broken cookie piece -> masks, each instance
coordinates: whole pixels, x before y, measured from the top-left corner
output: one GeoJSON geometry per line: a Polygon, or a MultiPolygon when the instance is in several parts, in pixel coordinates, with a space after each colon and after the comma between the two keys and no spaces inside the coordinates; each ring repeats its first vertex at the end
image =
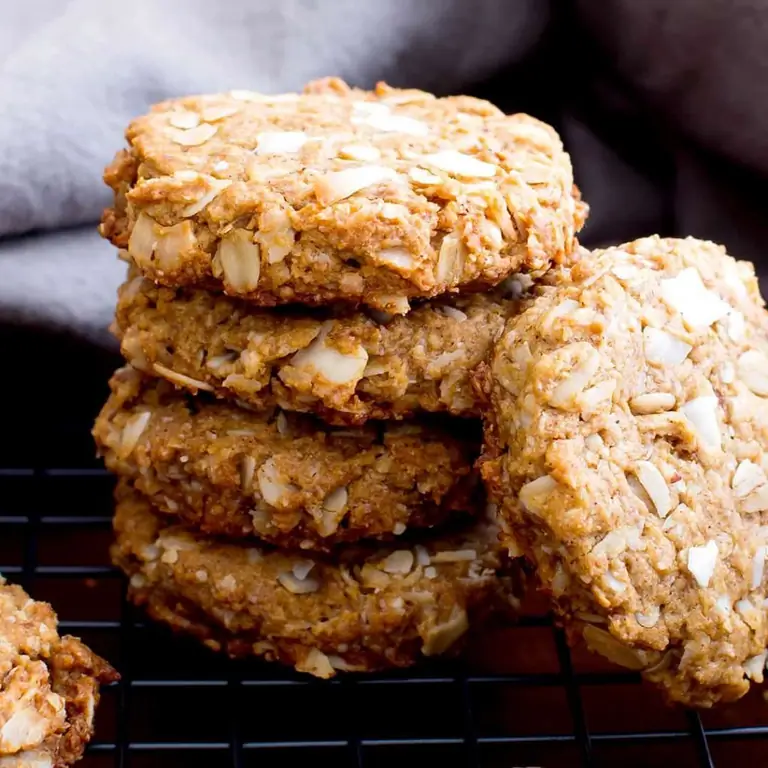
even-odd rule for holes
{"type": "Polygon", "coordinates": [[[32,600],[21,587],[8,584],[0,576],[0,675],[2,682],[0,689],[0,768],[63,768],[72,764],[80,758],[93,733],[93,722],[101,685],[115,682],[119,677],[106,661],[97,656],[78,639],[69,635],[58,636],[57,619],[50,605],[32,600]]]}

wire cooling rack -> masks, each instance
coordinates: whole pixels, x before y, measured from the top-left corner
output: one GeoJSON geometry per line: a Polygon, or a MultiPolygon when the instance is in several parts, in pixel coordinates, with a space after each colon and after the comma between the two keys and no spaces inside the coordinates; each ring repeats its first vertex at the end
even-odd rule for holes
{"type": "Polygon", "coordinates": [[[0,570],[10,579],[22,583],[35,598],[51,601],[60,616],[62,630],[78,635],[119,669],[123,681],[104,690],[97,716],[97,733],[83,766],[127,768],[221,766],[304,767],[311,761],[340,768],[439,765],[511,768],[518,766],[695,766],[768,765],[768,704],[757,688],[740,702],[700,715],[665,706],[651,687],[578,648],[571,652],[541,606],[532,603],[517,626],[496,629],[473,642],[466,661],[430,664],[403,673],[321,682],[260,661],[232,662],[152,624],[125,602],[123,579],[110,567],[108,557],[112,481],[94,458],[89,431],[92,418],[106,394],[106,378],[116,359],[103,360],[87,374],[71,364],[71,351],[64,342],[43,358],[17,338],[13,344],[40,369],[25,368],[30,379],[49,383],[54,369],[57,388],[41,399],[8,376],[0,385],[6,404],[6,428],[0,444],[0,570]]]}

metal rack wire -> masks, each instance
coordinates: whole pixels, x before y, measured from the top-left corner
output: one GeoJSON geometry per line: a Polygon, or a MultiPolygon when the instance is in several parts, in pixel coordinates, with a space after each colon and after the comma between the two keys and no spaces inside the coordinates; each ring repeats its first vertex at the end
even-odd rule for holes
{"type": "Polygon", "coordinates": [[[78,635],[121,670],[123,681],[105,689],[97,715],[97,735],[85,758],[84,766],[132,768],[215,766],[289,768],[317,760],[341,768],[420,767],[430,760],[449,767],[513,768],[517,766],[643,766],[674,763],[678,767],[768,764],[768,706],[758,688],[741,702],[698,715],[663,705],[656,691],[580,649],[571,651],[541,608],[534,605],[516,626],[495,630],[474,643],[465,662],[436,663],[395,674],[320,682],[262,662],[232,662],[150,623],[124,600],[124,581],[108,564],[112,480],[94,459],[88,421],[100,398],[81,392],[84,406],[65,409],[56,403],[45,416],[44,442],[22,414],[0,443],[0,570],[11,580],[20,581],[34,597],[53,602],[64,630],[78,635]]]}

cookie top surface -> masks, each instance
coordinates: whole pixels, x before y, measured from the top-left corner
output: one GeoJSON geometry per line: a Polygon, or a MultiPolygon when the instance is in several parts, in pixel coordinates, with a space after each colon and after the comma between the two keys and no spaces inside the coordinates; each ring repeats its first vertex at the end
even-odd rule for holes
{"type": "Polygon", "coordinates": [[[510,605],[514,598],[504,577],[496,574],[503,562],[496,526],[483,522],[463,531],[397,546],[347,547],[331,559],[208,538],[188,528],[167,525],[142,497],[122,486],[118,487],[113,558],[131,577],[132,599],[148,605],[151,613],[189,632],[190,628],[213,645],[235,655],[254,654],[276,658],[320,677],[330,677],[340,670],[366,670],[411,664],[421,656],[439,655],[449,650],[468,630],[471,618],[496,604],[510,605]]]}
{"type": "Polygon", "coordinates": [[[381,313],[266,310],[208,291],[164,288],[138,276],[120,288],[115,327],[124,356],[135,367],[192,391],[209,391],[228,399],[238,399],[260,410],[278,405],[286,410],[316,413],[329,423],[358,425],[369,419],[403,418],[422,411],[445,412],[464,417],[479,417],[482,408],[471,381],[472,370],[485,359],[515,302],[495,295],[478,294],[428,302],[404,316],[381,317],[381,313]]]}
{"type": "Polygon", "coordinates": [[[595,648],[663,683],[672,698],[700,705],[738,697],[746,691],[749,679],[762,680],[766,643],[764,563],[768,544],[768,319],[751,264],[734,261],[719,247],[707,242],[653,237],[586,255],[576,266],[551,274],[551,283],[520,315],[511,319],[499,340],[488,373],[493,409],[483,472],[504,521],[511,546],[520,546],[536,564],[540,580],[571,617],[584,622],[584,638],[595,648]]]}
{"type": "Polygon", "coordinates": [[[571,164],[554,129],[528,115],[506,115],[486,101],[464,96],[437,98],[425,92],[377,86],[375,92],[356,90],[333,78],[309,84],[303,93],[272,96],[245,92],[181,98],[156,105],[150,113],[133,121],[126,134],[130,149],[119,154],[104,176],[116,193],[116,206],[105,213],[101,232],[124,249],[148,277],[167,285],[194,285],[219,288],[260,304],[350,302],[404,314],[412,297],[429,297],[464,286],[475,288],[495,284],[517,269],[539,272],[568,255],[587,212],[573,184],[571,164]]]}
{"type": "Polygon", "coordinates": [[[460,513],[474,514],[479,490],[473,463],[479,451],[479,436],[461,436],[462,429],[451,430],[413,423],[372,423],[364,428],[334,429],[311,417],[277,410],[256,413],[240,407],[178,392],[169,382],[147,379],[128,367],[117,372],[111,381],[112,393],[97,420],[93,433],[108,467],[131,481],[165,513],[198,525],[210,533],[239,537],[255,535],[284,546],[324,550],[340,543],[367,538],[395,538],[410,528],[429,527],[460,513]]]}
{"type": "Polygon", "coordinates": [[[98,702],[100,685],[116,680],[118,676],[111,667],[74,637],[58,635],[56,615],[49,604],[32,600],[19,586],[7,584],[0,576],[0,674],[3,680],[3,689],[0,694],[0,763],[4,766],[51,768],[70,765],[79,759],[92,734],[94,710],[98,702]]]}

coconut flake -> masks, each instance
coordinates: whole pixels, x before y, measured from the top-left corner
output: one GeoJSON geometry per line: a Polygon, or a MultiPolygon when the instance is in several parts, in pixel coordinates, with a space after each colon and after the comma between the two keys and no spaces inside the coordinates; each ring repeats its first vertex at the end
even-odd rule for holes
{"type": "Polygon", "coordinates": [[[548,497],[558,487],[558,483],[549,475],[545,475],[524,485],[520,490],[519,495],[519,499],[527,511],[537,515],[545,505],[548,497]]]}

